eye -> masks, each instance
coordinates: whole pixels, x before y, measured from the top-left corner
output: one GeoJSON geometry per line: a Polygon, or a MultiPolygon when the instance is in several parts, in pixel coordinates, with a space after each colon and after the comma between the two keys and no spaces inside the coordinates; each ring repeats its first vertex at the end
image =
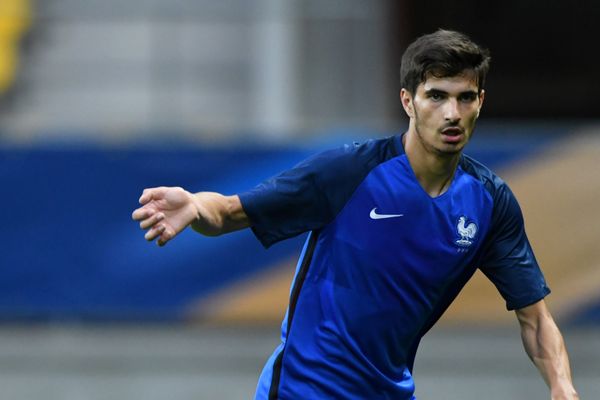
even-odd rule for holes
{"type": "Polygon", "coordinates": [[[464,93],[466,94],[461,94],[458,99],[460,101],[466,103],[474,102],[477,98],[478,97],[476,93],[464,93]]]}
{"type": "Polygon", "coordinates": [[[434,93],[436,92],[432,93],[429,96],[430,99],[435,102],[440,101],[444,99],[444,96],[440,93],[434,93]]]}

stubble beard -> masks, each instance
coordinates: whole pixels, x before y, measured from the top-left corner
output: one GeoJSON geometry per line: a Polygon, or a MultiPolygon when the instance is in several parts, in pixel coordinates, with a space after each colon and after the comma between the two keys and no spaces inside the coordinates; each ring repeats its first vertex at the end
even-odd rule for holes
{"type": "MultiPolygon", "coordinates": [[[[422,146],[429,152],[437,155],[443,157],[453,157],[463,152],[464,145],[459,147],[447,149],[440,148],[431,143],[428,143],[427,141],[421,133],[419,126],[420,124],[420,119],[417,111],[415,106],[413,109],[415,116],[415,122],[414,124],[417,137],[422,146]]],[[[438,134],[436,131],[436,135],[438,134]]]]}

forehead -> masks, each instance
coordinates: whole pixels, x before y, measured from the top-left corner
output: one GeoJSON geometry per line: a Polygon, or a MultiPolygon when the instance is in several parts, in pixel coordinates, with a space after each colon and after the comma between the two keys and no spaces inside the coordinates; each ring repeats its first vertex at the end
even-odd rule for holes
{"type": "Polygon", "coordinates": [[[417,92],[425,92],[431,90],[439,90],[450,93],[458,93],[470,91],[478,92],[477,75],[472,71],[466,71],[458,75],[447,77],[437,77],[431,74],[427,74],[425,81],[420,83],[417,88],[417,92]]]}

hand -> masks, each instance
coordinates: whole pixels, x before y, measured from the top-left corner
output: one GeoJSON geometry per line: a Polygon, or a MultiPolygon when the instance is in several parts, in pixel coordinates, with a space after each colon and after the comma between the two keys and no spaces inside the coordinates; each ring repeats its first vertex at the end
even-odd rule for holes
{"type": "Polygon", "coordinates": [[[158,237],[157,244],[162,247],[184,229],[197,218],[198,212],[194,204],[192,194],[179,187],[158,187],[144,190],[139,200],[142,207],[135,210],[132,214],[133,219],[140,222],[140,228],[146,230],[145,239],[151,242],[158,237]]]}

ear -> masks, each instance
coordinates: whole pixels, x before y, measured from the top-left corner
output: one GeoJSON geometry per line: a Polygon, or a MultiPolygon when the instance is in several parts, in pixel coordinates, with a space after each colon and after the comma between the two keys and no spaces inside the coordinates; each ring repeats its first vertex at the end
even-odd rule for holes
{"type": "Polygon", "coordinates": [[[482,89],[479,94],[479,104],[477,112],[477,117],[478,119],[485,97],[485,90],[482,89]]]}
{"type": "Polygon", "coordinates": [[[412,94],[407,90],[403,87],[400,92],[400,97],[402,105],[405,111],[409,118],[413,118],[414,116],[414,106],[412,94]]]}

